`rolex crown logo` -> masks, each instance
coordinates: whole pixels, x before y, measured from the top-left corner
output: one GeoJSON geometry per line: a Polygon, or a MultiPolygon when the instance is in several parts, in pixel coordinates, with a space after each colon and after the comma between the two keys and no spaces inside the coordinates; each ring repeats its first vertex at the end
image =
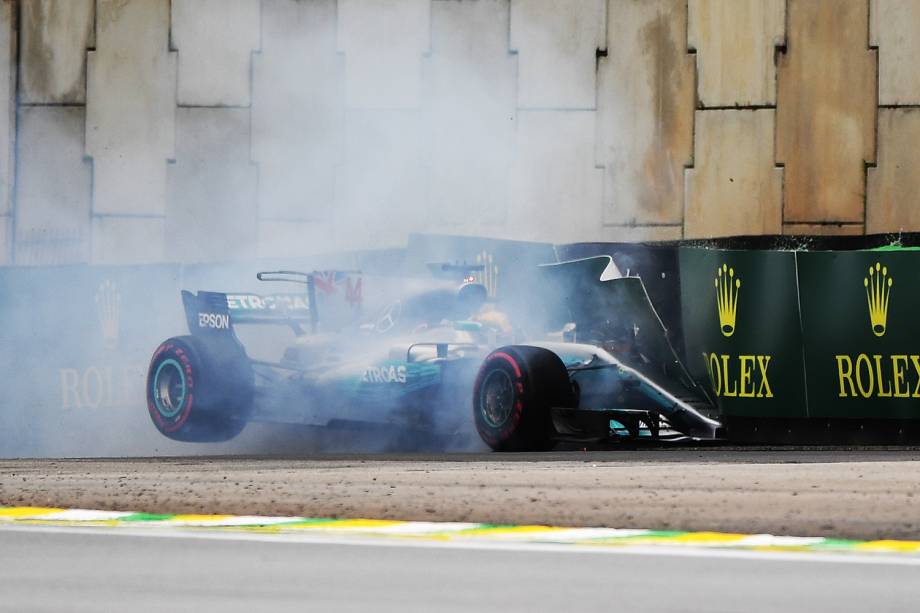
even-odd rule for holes
{"type": "Polygon", "coordinates": [[[864,286],[866,291],[868,303],[870,322],[873,334],[878,337],[884,336],[887,326],[887,320],[889,301],[893,279],[889,277],[887,267],[883,267],[877,262],[874,266],[870,266],[868,270],[868,277],[864,278],[864,286]]]}
{"type": "Polygon", "coordinates": [[[476,256],[476,263],[484,267],[480,274],[481,278],[480,281],[486,288],[488,297],[495,298],[497,290],[499,271],[499,267],[495,264],[493,254],[484,251],[476,256]]]}
{"type": "Polygon", "coordinates": [[[735,278],[734,270],[724,264],[719,269],[715,281],[720,329],[724,337],[731,337],[735,330],[739,295],[741,282],[739,278],[735,278]]]}

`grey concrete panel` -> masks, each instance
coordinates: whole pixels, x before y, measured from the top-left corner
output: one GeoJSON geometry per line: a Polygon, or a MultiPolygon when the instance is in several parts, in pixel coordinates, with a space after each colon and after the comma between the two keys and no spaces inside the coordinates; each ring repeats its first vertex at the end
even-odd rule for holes
{"type": "Polygon", "coordinates": [[[508,238],[530,240],[561,242],[603,240],[602,199],[603,170],[595,167],[594,160],[595,142],[595,111],[521,111],[518,116],[518,133],[513,178],[513,192],[510,219],[514,222],[507,229],[508,238]]]}
{"type": "Polygon", "coordinates": [[[22,0],[20,4],[20,54],[19,58],[20,80],[19,98],[22,104],[83,104],[86,99],[86,50],[93,46],[93,32],[95,0],[22,0]]]}
{"type": "Polygon", "coordinates": [[[257,169],[249,159],[249,110],[234,108],[180,108],[177,113],[177,138],[176,163],[169,168],[169,199],[166,212],[166,259],[187,262],[242,259],[255,255],[257,223],[256,199],[257,169]]]}
{"type": "Polygon", "coordinates": [[[335,248],[334,239],[334,230],[330,222],[276,221],[263,219],[258,222],[258,257],[285,258],[313,255],[324,252],[328,252],[331,248],[335,248]]]}
{"type": "Polygon", "coordinates": [[[175,54],[168,51],[169,0],[97,0],[96,51],[88,54],[86,151],[94,160],[94,212],[98,214],[129,214],[162,215],[165,209],[166,193],[166,163],[173,156],[175,108],[175,54]]]}
{"type": "Polygon", "coordinates": [[[345,163],[339,175],[339,189],[334,219],[336,230],[335,247],[347,248],[396,246],[404,244],[410,232],[428,230],[439,222],[428,209],[427,189],[430,164],[426,154],[426,136],[421,114],[413,111],[349,111],[346,118],[345,163]]]}
{"type": "Polygon", "coordinates": [[[338,7],[338,47],[345,55],[347,64],[346,89],[346,101],[350,108],[372,108],[383,109],[416,107],[420,104],[422,55],[429,50],[430,0],[340,0],[338,7]]]}
{"type": "Polygon", "coordinates": [[[93,217],[92,232],[92,247],[91,262],[95,264],[132,264],[155,263],[170,259],[166,255],[165,244],[164,219],[159,217],[104,216],[93,217]]]}
{"type": "Polygon", "coordinates": [[[343,130],[343,61],[335,49],[336,7],[334,0],[303,2],[292,0],[266,0],[263,5],[263,44],[261,53],[253,57],[252,158],[259,166],[259,216],[271,219],[298,220],[320,220],[334,207],[335,167],[341,162],[343,130]]]}
{"type": "Polygon", "coordinates": [[[10,237],[12,225],[10,216],[6,215],[7,216],[0,216],[0,265],[6,265],[12,263],[12,255],[11,250],[12,242],[10,237]]]}
{"type": "Polygon", "coordinates": [[[432,4],[432,54],[424,63],[424,101],[431,173],[429,214],[435,231],[461,233],[495,233],[506,222],[516,127],[516,77],[517,57],[508,51],[509,4],[504,0],[482,0],[478,2],[437,1],[432,4]]]}
{"type": "Polygon", "coordinates": [[[247,106],[250,102],[250,54],[259,47],[260,9],[259,0],[172,0],[172,38],[174,47],[178,50],[178,104],[183,105],[214,106],[247,106]]]}
{"type": "Polygon", "coordinates": [[[14,30],[14,9],[12,0],[1,0],[0,5],[0,215],[7,214],[12,210],[10,206],[14,171],[13,151],[15,136],[15,85],[16,81],[15,60],[15,52],[16,38],[14,30]]]}
{"type": "Polygon", "coordinates": [[[511,0],[511,45],[520,55],[519,104],[520,108],[546,108],[557,109],[568,108],[593,109],[596,105],[596,52],[606,47],[606,0],[511,0]]]}
{"type": "Polygon", "coordinates": [[[83,153],[84,143],[85,109],[80,107],[37,106],[21,108],[19,118],[15,259],[18,264],[64,264],[88,261],[91,215],[92,168],[83,153]]]}

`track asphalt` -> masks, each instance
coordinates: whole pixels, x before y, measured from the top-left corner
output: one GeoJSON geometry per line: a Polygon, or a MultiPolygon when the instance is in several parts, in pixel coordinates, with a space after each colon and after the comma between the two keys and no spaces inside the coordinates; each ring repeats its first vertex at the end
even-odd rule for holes
{"type": "Polygon", "coordinates": [[[0,611],[164,611],[322,610],[327,611],[609,610],[648,611],[914,611],[920,598],[920,519],[920,452],[916,449],[725,449],[721,448],[554,452],[550,454],[453,454],[149,458],[97,460],[0,460],[0,611]]]}
{"type": "MultiPolygon", "coordinates": [[[[222,611],[540,611],[749,611],[915,611],[919,591],[916,580],[918,558],[915,554],[839,553],[726,549],[722,546],[664,544],[625,546],[565,545],[504,529],[502,538],[424,539],[379,535],[386,527],[407,525],[394,523],[320,529],[269,531],[201,527],[207,518],[132,519],[137,527],[73,527],[74,523],[111,522],[100,514],[66,511],[69,527],[28,524],[31,516],[17,510],[20,520],[12,520],[10,511],[0,527],[0,611],[222,611]]],[[[431,533],[433,526],[425,527],[431,534],[483,529],[456,526],[431,533]]],[[[233,523],[228,517],[210,523],[233,523]]]]}

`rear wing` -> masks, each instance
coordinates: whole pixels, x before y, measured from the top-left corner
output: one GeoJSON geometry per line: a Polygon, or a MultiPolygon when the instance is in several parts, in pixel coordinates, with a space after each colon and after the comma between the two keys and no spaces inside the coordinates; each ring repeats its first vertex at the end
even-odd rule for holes
{"type": "Polygon", "coordinates": [[[233,325],[246,324],[273,324],[288,325],[298,334],[304,334],[302,326],[313,323],[314,312],[310,310],[307,298],[300,294],[286,294],[260,295],[248,293],[236,293],[232,294],[202,291],[197,294],[183,290],[182,295],[183,303],[190,332],[194,335],[233,334],[233,325]]]}
{"type": "Polygon", "coordinates": [[[307,273],[292,271],[271,271],[257,273],[257,278],[262,281],[295,283],[304,286],[305,291],[301,293],[280,293],[265,295],[250,293],[198,292],[197,294],[183,290],[182,297],[189,329],[192,334],[233,334],[233,326],[237,324],[272,324],[289,325],[297,335],[304,335],[303,325],[309,324],[311,334],[317,331],[319,320],[317,304],[317,290],[325,294],[334,294],[339,285],[343,286],[346,300],[353,305],[359,305],[361,301],[361,277],[354,281],[349,274],[361,274],[357,271],[327,271],[307,273]]]}

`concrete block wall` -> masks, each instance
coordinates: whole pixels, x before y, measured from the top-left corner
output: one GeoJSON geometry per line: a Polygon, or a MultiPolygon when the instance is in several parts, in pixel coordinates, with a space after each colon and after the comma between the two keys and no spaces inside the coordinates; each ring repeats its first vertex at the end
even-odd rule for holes
{"type": "Polygon", "coordinates": [[[786,191],[784,217],[788,223],[810,224],[830,221],[857,224],[864,223],[866,165],[875,162],[875,121],[877,106],[877,60],[875,50],[868,48],[869,2],[813,2],[809,0],[790,0],[787,8],[790,18],[787,36],[788,52],[782,55],[778,72],[777,119],[777,161],[784,165],[786,191]]]}
{"type": "Polygon", "coordinates": [[[15,260],[17,264],[53,264],[63,262],[86,262],[90,256],[90,229],[92,221],[92,164],[84,155],[85,107],[73,105],[23,105],[19,111],[17,162],[18,166],[17,189],[15,260]]]}
{"type": "Polygon", "coordinates": [[[782,234],[782,169],[775,167],[772,144],[775,127],[775,111],[771,109],[741,110],[729,109],[707,110],[696,111],[696,133],[694,153],[694,167],[687,170],[685,177],[685,235],[689,238],[717,235],[782,234]]]}
{"type": "Polygon", "coordinates": [[[774,56],[776,49],[784,43],[786,0],[690,0],[689,5],[688,46],[695,53],[698,79],[693,164],[685,173],[684,236],[688,238],[752,234],[780,234],[783,230],[783,170],[777,167],[774,146],[776,123],[776,74],[774,56]]]}
{"type": "Polygon", "coordinates": [[[180,106],[231,107],[248,107],[251,100],[250,82],[251,54],[260,46],[260,3],[256,0],[172,0],[171,21],[171,39],[173,48],[178,52],[178,71],[177,102],[180,106]]]}
{"type": "Polygon", "coordinates": [[[597,50],[606,48],[606,0],[579,0],[575,2],[554,0],[511,0],[510,48],[519,55],[518,88],[518,106],[523,109],[596,109],[596,71],[594,65],[597,50]]]}
{"type": "Polygon", "coordinates": [[[250,160],[250,144],[249,140],[250,114],[247,107],[202,107],[189,106],[177,108],[175,162],[168,165],[167,184],[168,188],[164,227],[167,239],[168,259],[193,262],[251,258],[256,255],[258,220],[256,208],[258,169],[250,160]]]}
{"type": "Polygon", "coordinates": [[[15,224],[13,193],[14,179],[15,115],[16,111],[14,101],[16,77],[15,50],[18,45],[17,34],[15,26],[16,6],[11,0],[1,0],[0,5],[0,265],[11,262],[13,258],[14,230],[15,224]]]}
{"type": "Polygon", "coordinates": [[[603,223],[618,227],[648,226],[667,233],[678,233],[683,221],[684,169],[691,164],[693,137],[694,89],[695,77],[692,56],[687,53],[687,3],[682,0],[610,0],[608,10],[607,55],[598,60],[598,162],[604,169],[603,223]]]}
{"type": "Polygon", "coordinates": [[[920,228],[920,208],[916,200],[920,187],[920,154],[916,139],[920,134],[920,74],[916,69],[916,55],[920,50],[920,3],[913,0],[872,0],[870,7],[871,24],[870,43],[878,49],[878,156],[876,166],[868,168],[868,190],[866,207],[865,226],[867,232],[895,232],[920,228]]]}
{"type": "Polygon", "coordinates": [[[512,176],[518,121],[518,55],[509,52],[510,11],[507,0],[481,0],[477,2],[434,2],[431,6],[431,51],[423,61],[423,100],[428,101],[423,107],[426,155],[429,164],[428,201],[433,204],[426,213],[425,227],[438,227],[443,231],[491,234],[507,226],[511,196],[512,176]]]}
{"type": "MultiPolygon", "coordinates": [[[[90,259],[92,246],[92,162],[86,155],[86,85],[87,51],[95,47],[95,0],[35,0],[9,5],[19,11],[17,29],[15,20],[9,25],[19,32],[19,60],[11,64],[19,73],[19,86],[12,100],[18,100],[15,146],[15,190],[12,259],[16,264],[46,264],[84,262],[90,259]]],[[[0,62],[0,69],[8,64],[0,62]]]]}
{"type": "Polygon", "coordinates": [[[518,130],[512,176],[512,200],[507,223],[523,236],[532,236],[539,240],[551,240],[560,242],[603,240],[601,200],[603,189],[603,171],[594,166],[594,143],[595,113],[591,111],[520,111],[518,115],[518,130]]]}
{"type": "Polygon", "coordinates": [[[305,2],[294,0],[263,0],[261,4],[261,47],[252,57],[251,159],[258,172],[256,207],[258,222],[256,252],[261,255],[302,254],[310,248],[314,232],[327,236],[333,231],[327,214],[336,207],[336,174],[343,162],[344,124],[345,60],[337,51],[336,0],[305,2]]]}
{"type": "Polygon", "coordinates": [[[174,158],[176,102],[176,52],[170,50],[170,0],[97,0],[95,18],[95,49],[87,53],[86,98],[86,153],[93,161],[93,181],[92,260],[104,263],[138,263],[163,260],[167,255],[165,228],[167,163],[174,158]]]}
{"type": "Polygon", "coordinates": [[[912,67],[920,49],[920,0],[0,0],[0,264],[107,263],[228,260],[258,256],[297,256],[331,249],[399,245],[411,230],[551,241],[646,240],[770,233],[857,233],[920,230],[920,152],[920,74],[912,67]]]}

